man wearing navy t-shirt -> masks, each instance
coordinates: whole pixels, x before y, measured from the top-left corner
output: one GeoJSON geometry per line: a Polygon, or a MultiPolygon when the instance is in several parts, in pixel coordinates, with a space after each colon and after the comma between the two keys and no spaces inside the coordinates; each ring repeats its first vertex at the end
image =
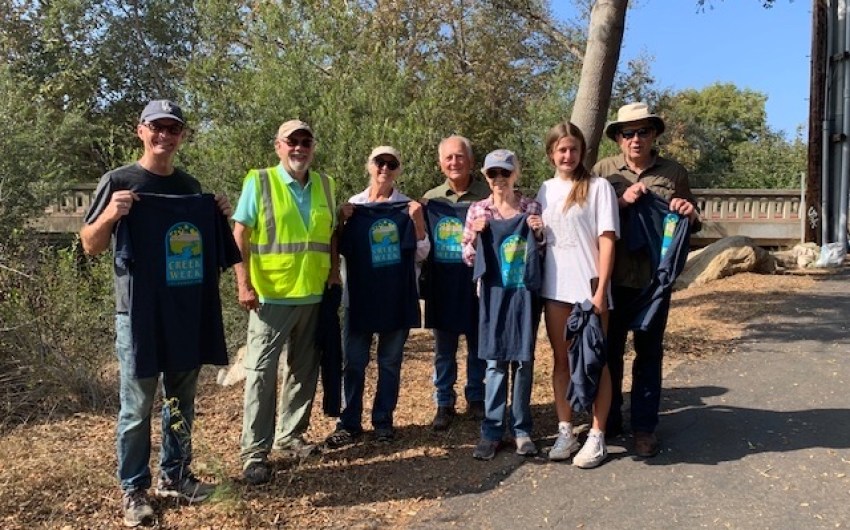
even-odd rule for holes
{"type": "MultiPolygon", "coordinates": [[[[437,327],[433,329],[435,344],[434,372],[435,398],[437,409],[432,425],[433,430],[443,431],[449,427],[455,415],[456,393],[454,386],[456,382],[458,369],[457,354],[460,336],[465,335],[467,351],[465,395],[468,413],[476,419],[484,418],[484,382],[486,362],[478,358],[477,309],[478,302],[471,277],[471,270],[460,265],[461,274],[468,276],[468,281],[463,284],[467,288],[455,294],[459,297],[458,305],[472,308],[473,314],[468,320],[469,326],[465,332],[437,327]]],[[[471,144],[467,138],[455,135],[442,140],[438,148],[439,166],[446,178],[444,183],[426,192],[423,197],[429,201],[442,201],[455,204],[476,202],[486,198],[491,194],[488,185],[480,180],[473,178],[471,172],[474,161],[471,144]]],[[[437,279],[431,278],[430,289],[435,290],[446,287],[437,279]]],[[[459,219],[459,226],[461,233],[465,219],[459,219]]]]}
{"type": "MultiPolygon", "coordinates": [[[[164,427],[160,455],[160,477],[155,491],[157,496],[181,498],[189,502],[200,502],[210,496],[215,487],[198,481],[189,469],[191,458],[191,427],[194,416],[194,404],[199,366],[181,366],[179,371],[157,366],[156,373],[139,372],[140,365],[151,360],[152,352],[134,347],[139,336],[133,333],[134,325],[131,309],[133,271],[120,265],[116,258],[115,269],[116,315],[116,349],[120,372],[120,408],[117,429],[118,476],[123,493],[124,525],[131,527],[153,522],[154,513],[146,492],[152,481],[149,465],[151,445],[151,411],[161,372],[164,403],[162,414],[164,427]]],[[[143,193],[178,196],[200,194],[202,188],[196,178],[174,166],[174,158],[185,137],[185,119],[179,106],[167,99],[149,102],[141,114],[135,133],[143,143],[144,153],[138,161],[106,173],[101,179],[95,192],[95,200],[86,216],[80,235],[83,248],[88,255],[97,255],[108,249],[121,221],[125,218],[143,193]]],[[[215,202],[224,215],[230,215],[231,207],[225,195],[216,195],[215,202]]],[[[140,261],[151,256],[135,256],[140,261]]]]}

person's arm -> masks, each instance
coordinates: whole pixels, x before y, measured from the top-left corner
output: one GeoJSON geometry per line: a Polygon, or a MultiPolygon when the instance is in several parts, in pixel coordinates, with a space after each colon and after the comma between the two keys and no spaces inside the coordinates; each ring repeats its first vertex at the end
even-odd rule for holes
{"type": "Polygon", "coordinates": [[[259,300],[251,282],[249,267],[251,254],[250,237],[253,229],[238,222],[234,223],[233,235],[242,257],[242,262],[234,265],[234,271],[236,276],[239,305],[248,310],[256,310],[259,306],[259,300]]]}
{"type": "Polygon", "coordinates": [[[696,206],[696,199],[690,187],[689,178],[689,174],[685,168],[680,167],[680,173],[676,176],[674,184],[675,187],[673,197],[670,201],[670,210],[684,216],[688,217],[693,231],[698,231],[701,227],[701,221],[699,217],[699,212],[696,206]]]}
{"type": "Polygon", "coordinates": [[[476,253],[476,242],[478,234],[486,228],[487,224],[487,219],[485,213],[486,209],[475,202],[469,209],[466,218],[463,232],[462,245],[462,259],[469,267],[474,265],[476,253]]]}
{"type": "Polygon", "coordinates": [[[598,314],[604,314],[608,309],[608,301],[607,294],[611,279],[613,269],[615,241],[616,237],[614,231],[605,231],[598,238],[599,251],[598,274],[598,278],[596,290],[593,294],[592,302],[598,314]]]}
{"type": "Polygon", "coordinates": [[[118,221],[129,212],[133,204],[139,197],[133,192],[129,190],[121,190],[113,193],[106,207],[101,214],[90,223],[83,226],[80,233],[82,247],[86,254],[94,256],[108,250],[114,228],[118,221]]]}
{"type": "Polygon", "coordinates": [[[341,285],[340,264],[340,258],[338,241],[339,235],[339,231],[335,229],[331,236],[330,245],[330,253],[331,267],[327,283],[329,285],[341,285]]]}

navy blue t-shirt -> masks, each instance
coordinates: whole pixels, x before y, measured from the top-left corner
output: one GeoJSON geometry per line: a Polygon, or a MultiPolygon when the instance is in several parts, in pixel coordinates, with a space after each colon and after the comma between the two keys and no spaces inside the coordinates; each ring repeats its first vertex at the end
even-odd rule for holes
{"type": "Polygon", "coordinates": [[[542,282],[542,266],[536,242],[527,222],[527,214],[522,214],[507,220],[489,220],[486,229],[478,234],[473,279],[481,279],[479,310],[479,358],[487,360],[516,361],[529,361],[533,359],[540,312],[539,290],[542,282]]]}
{"type": "Polygon", "coordinates": [[[670,212],[669,203],[657,194],[651,192],[644,195],[630,207],[626,209],[621,220],[623,227],[628,226],[626,240],[627,248],[633,252],[647,252],[650,257],[653,272],[650,284],[645,287],[629,307],[621,309],[629,312],[629,329],[646,331],[650,328],[659,308],[672,291],[674,282],[685,266],[689,250],[690,232],[689,218],[679,215],[675,225],[669,236],[668,247],[662,255],[662,246],[665,235],[665,219],[670,212]]]}
{"type": "Polygon", "coordinates": [[[425,207],[428,231],[432,247],[423,272],[425,280],[420,282],[420,295],[425,301],[425,327],[462,334],[472,333],[478,324],[478,302],[472,277],[472,269],[462,261],[462,240],[464,223],[469,203],[451,203],[432,199],[425,207]]]}
{"type": "Polygon", "coordinates": [[[384,332],[420,326],[420,316],[415,269],[416,238],[414,225],[407,212],[408,202],[355,204],[353,214],[345,224],[340,241],[340,251],[346,260],[346,278],[348,294],[349,325],[353,332],[384,332]]]}
{"type": "Polygon", "coordinates": [[[226,365],[228,361],[222,321],[219,288],[220,271],[242,260],[225,217],[220,212],[212,194],[173,196],[139,193],[140,198],[120,222],[116,232],[115,260],[117,266],[127,271],[129,278],[129,313],[131,324],[133,350],[136,360],[136,376],[141,378],[157,376],[160,372],[180,372],[196,369],[202,364],[226,365]]]}
{"type": "MultiPolygon", "coordinates": [[[[94,222],[103,212],[109,203],[114,192],[122,190],[131,190],[137,193],[145,193],[167,195],[192,195],[201,193],[201,185],[195,178],[179,168],[175,168],[173,174],[166,176],[158,175],[147,170],[137,162],[110,171],[103,176],[97,186],[94,199],[83,221],[87,224],[94,222]]],[[[114,270],[114,280],[116,307],[116,312],[127,313],[130,305],[129,298],[130,280],[128,271],[116,266],[114,270]]],[[[118,222],[113,230],[118,230],[118,222]]]]}

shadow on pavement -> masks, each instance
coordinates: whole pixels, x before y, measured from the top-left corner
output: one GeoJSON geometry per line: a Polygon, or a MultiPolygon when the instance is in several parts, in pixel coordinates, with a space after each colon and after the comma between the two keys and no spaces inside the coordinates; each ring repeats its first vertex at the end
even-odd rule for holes
{"type": "Polygon", "coordinates": [[[665,389],[664,411],[659,433],[663,441],[664,451],[655,458],[643,461],[649,465],[666,465],[681,463],[716,465],[722,462],[738,460],[750,455],[768,452],[779,453],[814,448],[850,449],[850,409],[823,408],[783,411],[705,404],[704,398],[723,394],[727,389],[714,386],[698,387],[665,389]]]}

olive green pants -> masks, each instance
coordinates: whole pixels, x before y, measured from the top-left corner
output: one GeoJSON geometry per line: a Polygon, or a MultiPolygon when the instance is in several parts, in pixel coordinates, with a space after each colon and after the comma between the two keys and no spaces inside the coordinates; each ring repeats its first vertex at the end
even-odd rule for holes
{"type": "Polygon", "coordinates": [[[247,349],[243,361],[246,373],[241,444],[241,457],[244,467],[253,462],[266,461],[273,445],[283,447],[303,434],[308,428],[319,375],[320,355],[315,346],[315,337],[319,311],[319,303],[303,305],[262,304],[258,310],[250,312],[248,328],[247,349]],[[283,362],[281,373],[282,382],[275,415],[279,362],[283,362]],[[281,356],[282,348],[288,343],[287,352],[281,356]]]}

